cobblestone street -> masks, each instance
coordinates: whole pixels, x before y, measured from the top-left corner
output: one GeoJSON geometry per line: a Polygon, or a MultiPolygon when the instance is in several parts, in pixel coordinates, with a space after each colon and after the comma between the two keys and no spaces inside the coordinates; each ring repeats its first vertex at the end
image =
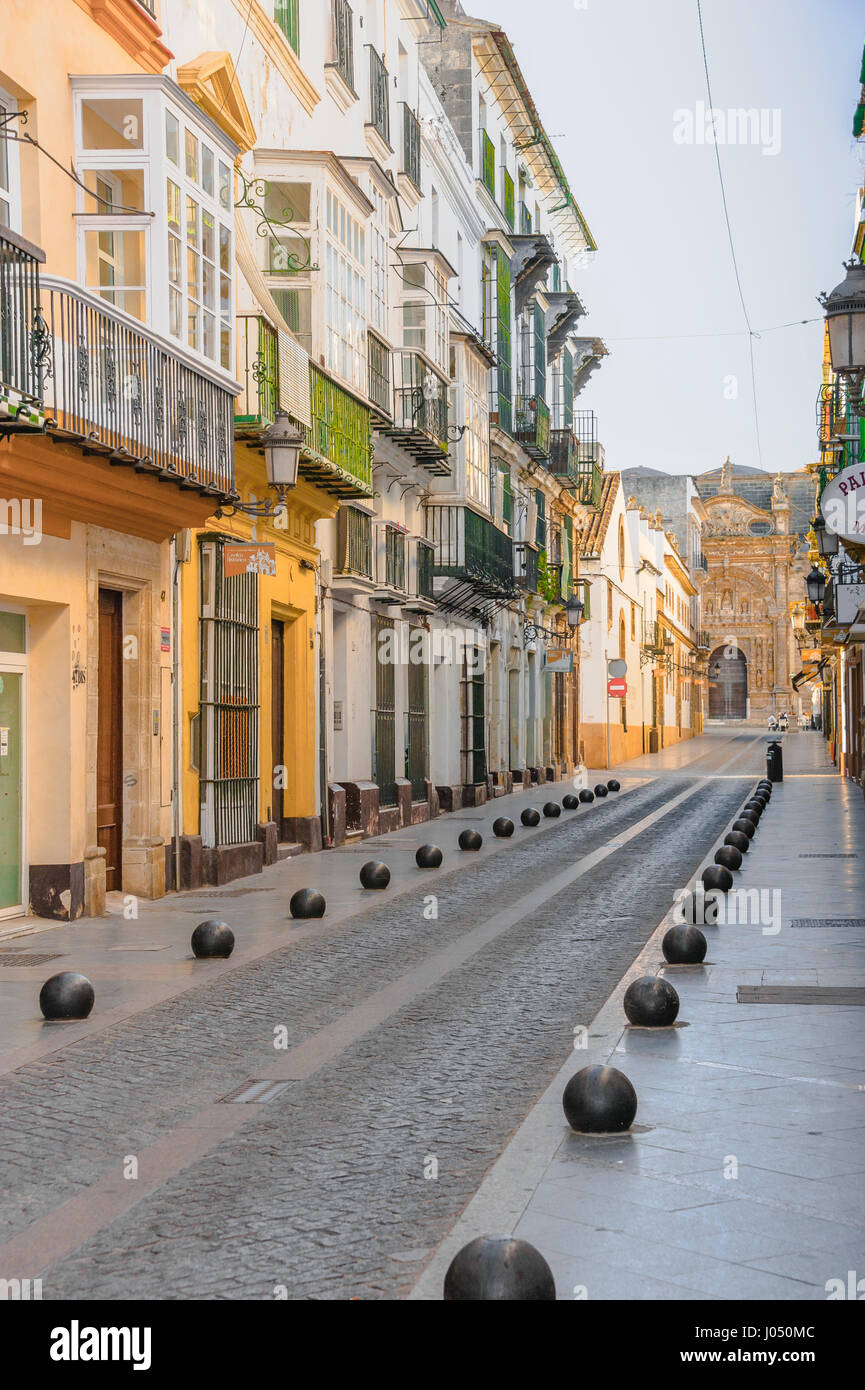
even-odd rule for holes
{"type": "MultiPolygon", "coordinates": [[[[274,1298],[372,1298],[404,1296],[571,1051],[575,1026],[588,1026],[732,817],[760,766],[765,743],[757,732],[719,732],[626,767],[620,793],[504,842],[491,839],[492,818],[547,799],[536,795],[506,798],[362,848],[391,862],[396,874],[388,894],[354,901],[355,908],[245,962],[237,956],[208,980],[202,969],[183,993],[135,1007],[124,1021],[99,1027],[99,964],[86,963],[98,995],[89,1033],[65,1046],[56,1024],[49,1052],[20,1065],[0,1082],[4,1121],[2,1271],[43,1278],[45,1298],[274,1298]],[[468,821],[485,833],[482,855],[447,856],[445,868],[413,889],[413,847],[429,837],[449,847],[468,821]],[[268,1104],[221,1103],[251,1080],[272,1078],[288,1083],[268,1104]],[[137,1178],[123,1177],[131,1158],[138,1160],[137,1178]],[[437,917],[429,917],[429,894],[437,896],[437,917]]],[[[338,885],[363,862],[353,848],[276,867],[266,911],[285,917],[288,895],[311,870],[338,885]]],[[[0,992],[13,1020],[34,1012],[39,981],[52,971],[3,968],[3,954],[24,949],[20,941],[0,950],[0,992]]],[[[209,898],[208,915],[224,914],[241,940],[260,884],[209,898]]],[[[155,941],[187,935],[192,918],[183,897],[152,908],[155,941]]],[[[64,950],[66,970],[79,966],[71,934],[53,930],[26,943],[42,951],[64,950]]],[[[6,1047],[21,1041],[7,1026],[6,1047]]],[[[136,928],[148,931],[148,906],[136,928]]]]}

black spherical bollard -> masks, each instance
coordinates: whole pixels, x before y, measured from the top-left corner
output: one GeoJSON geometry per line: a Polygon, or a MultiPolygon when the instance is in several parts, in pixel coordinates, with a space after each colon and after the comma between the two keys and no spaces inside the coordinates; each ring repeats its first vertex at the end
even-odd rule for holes
{"type": "Polygon", "coordinates": [[[440,848],[432,844],[425,844],[420,846],[416,852],[416,862],[419,868],[426,869],[440,867],[443,861],[443,855],[440,848]]]}
{"type": "Polygon", "coordinates": [[[231,955],[235,944],[234,933],[226,923],[216,919],[199,923],[192,933],[191,944],[194,955],[198,958],[225,958],[231,955]]]}
{"type": "Polygon", "coordinates": [[[743,861],[742,853],[736,848],[730,845],[724,845],[715,852],[714,861],[716,865],[720,865],[732,871],[740,869],[743,861]]]}
{"type": "Polygon", "coordinates": [[[579,800],[581,803],[588,804],[593,802],[595,798],[593,793],[589,788],[584,788],[579,793],[579,800]]]}
{"type": "Polygon", "coordinates": [[[774,789],[773,784],[769,779],[762,779],[757,784],[758,788],[765,790],[770,797],[774,789]]]}
{"type": "Polygon", "coordinates": [[[722,911],[723,896],[720,892],[712,890],[705,892],[702,888],[687,895],[681,905],[681,920],[684,924],[693,925],[703,925],[716,926],[722,911]]]}
{"type": "Polygon", "coordinates": [[[572,793],[568,793],[563,798],[563,807],[568,810],[577,810],[579,807],[579,800],[577,796],[572,793]]]}
{"type": "Polygon", "coordinates": [[[88,1017],[94,1004],[95,994],[92,984],[84,975],[76,972],[64,971],[49,978],[42,986],[39,996],[39,1005],[44,1018],[51,1021],[60,1020],[82,1020],[88,1017]]]}
{"type": "Polygon", "coordinates": [[[482,1236],[471,1241],[456,1254],[444,1276],[443,1301],[554,1301],[556,1297],[555,1282],[549,1266],[538,1250],[529,1243],[509,1236],[482,1236]]]}
{"type": "Polygon", "coordinates": [[[757,818],[758,823],[762,816],[764,808],[760,802],[752,799],[747,802],[743,810],[743,815],[752,812],[757,818]]]}
{"type": "Polygon", "coordinates": [[[458,840],[459,848],[464,851],[479,851],[483,843],[481,834],[477,830],[467,829],[460,833],[458,840]]]}
{"type": "Polygon", "coordinates": [[[326,905],[324,896],[316,890],[304,888],[296,891],[291,897],[289,907],[292,918],[301,919],[322,918],[325,913],[326,905]]]}
{"type": "Polygon", "coordinates": [[[706,938],[696,925],[676,924],[668,929],[662,940],[662,949],[666,961],[671,964],[685,964],[689,965],[702,963],[706,955],[707,945],[706,938]]]}
{"type": "Polygon", "coordinates": [[[749,840],[753,839],[756,832],[756,826],[753,820],[742,817],[738,817],[732,824],[731,830],[745,834],[749,840]]]}
{"type": "Polygon", "coordinates": [[[727,892],[733,887],[734,880],[730,870],[720,865],[715,864],[707,867],[703,872],[701,876],[703,884],[706,889],[727,892]]]}
{"type": "Polygon", "coordinates": [[[637,1097],[633,1085],[625,1075],[614,1067],[597,1065],[584,1068],[571,1077],[564,1090],[562,1103],[565,1115],[571,1128],[578,1132],[589,1133],[609,1133],[626,1130],[631,1126],[637,1111],[637,1097]]]}
{"type": "Polygon", "coordinates": [[[607,783],[607,789],[611,792],[618,792],[620,789],[620,784],[617,779],[610,779],[607,783]]]}
{"type": "Polygon", "coordinates": [[[498,817],[493,824],[493,832],[495,836],[505,838],[512,836],[515,828],[513,821],[506,817],[498,817]]]}
{"type": "Polygon", "coordinates": [[[529,827],[533,827],[538,825],[540,821],[540,814],[535,808],[527,807],[521,812],[521,821],[524,826],[529,827]]]}
{"type": "Polygon", "coordinates": [[[661,976],[645,976],[632,982],[625,993],[623,1004],[625,1014],[632,1025],[646,1027],[669,1027],[674,1023],[679,1011],[680,1002],[678,994],[674,987],[661,976]]]}
{"type": "Polygon", "coordinates": [[[747,835],[739,831],[734,830],[727,833],[724,839],[724,844],[736,848],[743,855],[748,852],[751,841],[747,835]]]}
{"type": "Polygon", "coordinates": [[[560,816],[561,812],[561,807],[556,802],[546,802],[543,808],[543,813],[546,818],[555,818],[560,816]]]}
{"type": "Polygon", "coordinates": [[[377,861],[369,861],[362,866],[359,876],[363,889],[377,890],[386,889],[390,881],[390,871],[384,863],[377,861]]]}
{"type": "Polygon", "coordinates": [[[604,798],[609,794],[607,788],[604,784],[600,783],[594,787],[594,793],[596,797],[604,798]]]}
{"type": "Polygon", "coordinates": [[[739,819],[745,821],[749,822],[754,826],[755,834],[759,824],[759,815],[753,811],[744,809],[739,812],[739,819]]]}

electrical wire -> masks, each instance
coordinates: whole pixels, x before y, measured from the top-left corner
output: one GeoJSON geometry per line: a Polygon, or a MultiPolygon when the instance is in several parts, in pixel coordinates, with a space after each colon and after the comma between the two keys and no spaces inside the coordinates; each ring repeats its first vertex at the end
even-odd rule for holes
{"type": "MultiPolygon", "coordinates": [[[[722,204],[736,283],[744,318],[747,326],[748,335],[749,357],[756,441],[759,464],[763,467],[756,382],[756,370],[754,352],[754,333],[751,324],[742,287],[730,220],[718,140],[713,140],[720,187],[722,204]]],[[[701,0],[696,0],[700,39],[708,100],[710,112],[714,112],[703,23],[701,0]]]]}
{"type": "MultiPolygon", "coordinates": [[[[636,342],[726,338],[748,336],[748,330],[685,334],[646,335],[622,337],[611,337],[605,334],[605,341],[612,342],[636,342]]],[[[765,334],[793,327],[802,326],[823,321],[822,316],[814,317],[771,326],[752,331],[752,337],[759,338],[765,334]]]]}

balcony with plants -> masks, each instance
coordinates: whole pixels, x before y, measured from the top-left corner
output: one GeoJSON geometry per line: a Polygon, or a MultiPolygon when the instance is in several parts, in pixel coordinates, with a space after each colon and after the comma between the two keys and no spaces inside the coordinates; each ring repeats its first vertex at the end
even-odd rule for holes
{"type": "Polygon", "coordinates": [[[452,582],[436,595],[440,605],[452,604],[460,588],[489,597],[506,597],[515,594],[512,546],[511,538],[498,528],[491,519],[465,505],[429,503],[425,507],[426,537],[433,547],[433,577],[452,582]]]}

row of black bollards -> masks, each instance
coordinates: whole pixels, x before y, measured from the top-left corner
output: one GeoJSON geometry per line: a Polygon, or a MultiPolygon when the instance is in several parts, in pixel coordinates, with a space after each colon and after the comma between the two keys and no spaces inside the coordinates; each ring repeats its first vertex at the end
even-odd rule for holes
{"type": "MultiPolygon", "coordinates": [[[[555,1301],[555,1280],[547,1261],[532,1244],[509,1236],[481,1236],[465,1245],[452,1260],[444,1279],[444,1300],[505,1301],[555,1301]]],[[[721,896],[733,887],[733,872],[740,868],[772,795],[772,783],[765,778],[745,804],[710,865],[701,873],[702,892],[691,892],[684,906],[685,921],[672,924],[661,940],[665,960],[671,965],[701,965],[706,955],[707,939],[696,923],[700,906],[704,910],[699,920],[713,924],[721,896]]],[[[623,1073],[610,1066],[588,1066],[577,1072],[566,1084],[561,1103],[569,1126],[578,1133],[611,1134],[629,1130],[637,1113],[637,1096],[632,1083],[623,1073]]],[[[624,994],[623,1009],[631,1026],[670,1029],[676,1022],[681,1001],[671,982],[659,976],[645,976],[632,982],[624,994]]]]}

